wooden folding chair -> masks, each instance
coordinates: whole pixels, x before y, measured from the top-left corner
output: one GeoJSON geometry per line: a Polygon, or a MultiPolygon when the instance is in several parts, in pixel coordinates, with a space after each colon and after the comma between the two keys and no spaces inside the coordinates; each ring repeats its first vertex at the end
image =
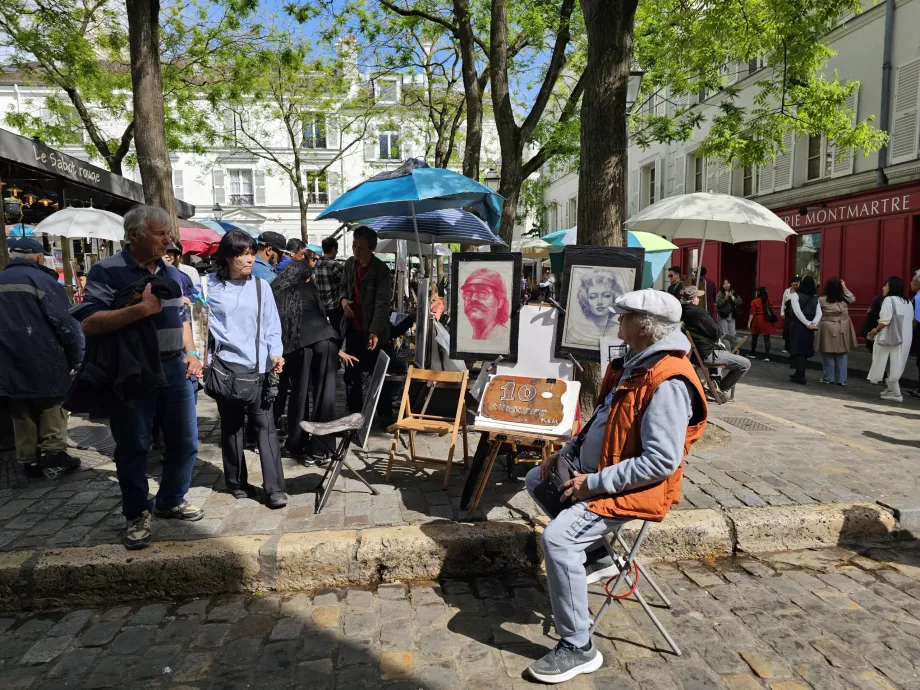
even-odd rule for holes
{"type": "Polygon", "coordinates": [[[468,456],[468,448],[465,395],[468,381],[468,372],[450,372],[419,369],[410,366],[407,375],[397,421],[387,429],[394,433],[385,480],[390,481],[392,467],[394,464],[426,466],[445,470],[443,489],[448,488],[458,431],[462,428],[463,434],[463,458],[466,465],[468,456]],[[450,448],[446,460],[417,455],[415,444],[415,435],[420,432],[442,435],[451,434],[450,448]],[[427,414],[427,406],[436,387],[453,386],[459,385],[459,397],[456,412],[453,416],[446,416],[427,414]],[[413,412],[410,397],[410,389],[413,381],[421,381],[427,384],[428,392],[419,412],[413,412]],[[409,434],[409,460],[398,458],[396,454],[401,431],[409,434]]]}

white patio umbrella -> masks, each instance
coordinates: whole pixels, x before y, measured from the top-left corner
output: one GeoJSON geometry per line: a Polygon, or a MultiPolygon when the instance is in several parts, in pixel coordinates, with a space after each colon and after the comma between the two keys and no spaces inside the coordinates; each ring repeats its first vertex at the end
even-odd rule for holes
{"type": "Polygon", "coordinates": [[[68,207],[52,214],[35,226],[35,232],[72,239],[85,239],[94,238],[109,241],[121,242],[124,238],[123,218],[114,213],[90,207],[84,208],[68,207]]]}
{"type": "Polygon", "coordinates": [[[672,241],[676,239],[701,239],[701,245],[696,270],[701,262],[706,240],[734,243],[754,241],[782,241],[796,233],[772,211],[754,201],[729,195],[699,192],[666,198],[646,208],[629,218],[626,223],[630,230],[650,232],[672,241]]]}

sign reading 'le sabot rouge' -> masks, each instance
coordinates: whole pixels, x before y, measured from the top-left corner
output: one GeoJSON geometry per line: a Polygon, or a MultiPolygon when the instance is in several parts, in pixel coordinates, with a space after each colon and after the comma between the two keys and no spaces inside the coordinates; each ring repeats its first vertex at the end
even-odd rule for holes
{"type": "Polygon", "coordinates": [[[480,415],[496,421],[555,427],[563,421],[563,408],[562,397],[566,390],[566,382],[554,379],[499,375],[492,378],[487,385],[480,408],[480,415]]]}

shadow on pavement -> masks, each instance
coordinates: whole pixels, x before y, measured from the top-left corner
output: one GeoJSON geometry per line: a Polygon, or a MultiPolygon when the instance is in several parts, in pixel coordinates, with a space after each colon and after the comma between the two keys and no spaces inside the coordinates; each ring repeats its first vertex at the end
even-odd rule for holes
{"type": "Polygon", "coordinates": [[[901,439],[885,435],[877,432],[869,431],[862,431],[865,437],[895,445],[904,446],[915,448],[920,448],[920,440],[906,439],[901,439]]]}

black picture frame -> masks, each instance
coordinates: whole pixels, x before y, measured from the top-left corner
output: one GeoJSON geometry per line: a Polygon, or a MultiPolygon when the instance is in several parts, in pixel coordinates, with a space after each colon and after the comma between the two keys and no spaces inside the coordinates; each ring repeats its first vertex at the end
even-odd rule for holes
{"type": "Polygon", "coordinates": [[[519,315],[521,304],[521,295],[522,257],[521,253],[491,253],[468,252],[452,254],[450,302],[451,308],[450,331],[450,358],[460,360],[492,361],[501,354],[503,361],[516,362],[518,353],[519,315]],[[467,263],[481,264],[484,268],[489,264],[498,263],[511,264],[512,271],[510,291],[510,336],[508,352],[496,353],[462,349],[458,347],[458,328],[460,321],[460,266],[467,263]]]}
{"type": "MultiPolygon", "coordinates": [[[[563,287],[559,303],[568,310],[573,268],[580,266],[635,269],[635,276],[632,291],[641,289],[644,266],[645,249],[640,248],[584,246],[571,245],[564,249],[563,287]]],[[[600,344],[592,348],[572,346],[563,342],[569,315],[568,311],[559,321],[556,328],[554,357],[565,358],[569,355],[580,361],[600,362],[600,344]]]]}

